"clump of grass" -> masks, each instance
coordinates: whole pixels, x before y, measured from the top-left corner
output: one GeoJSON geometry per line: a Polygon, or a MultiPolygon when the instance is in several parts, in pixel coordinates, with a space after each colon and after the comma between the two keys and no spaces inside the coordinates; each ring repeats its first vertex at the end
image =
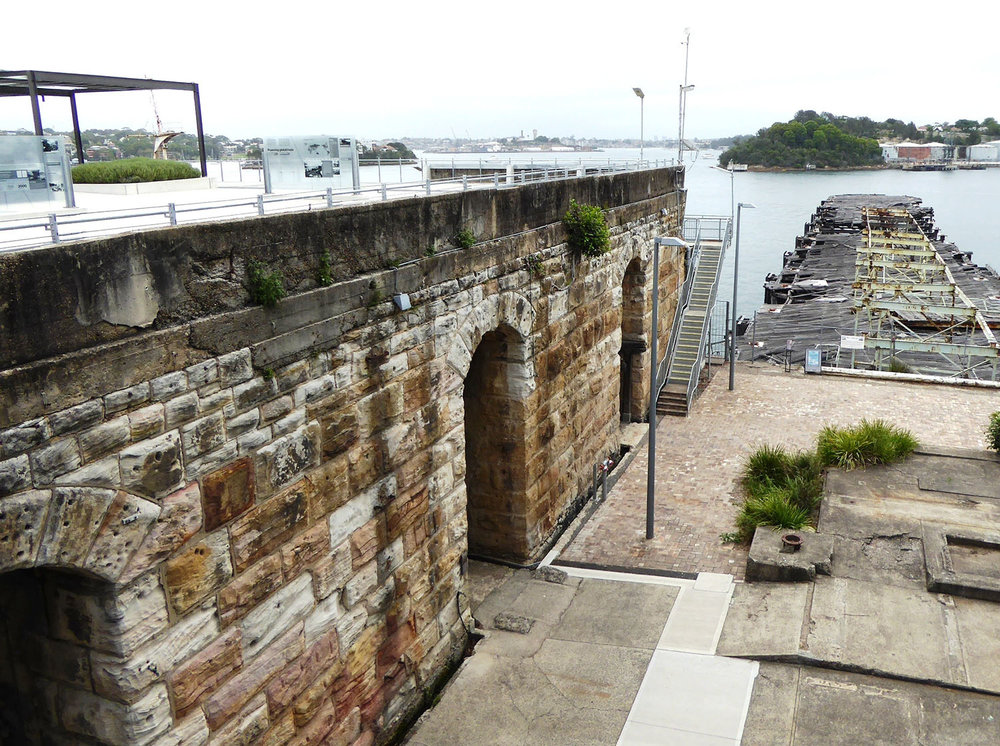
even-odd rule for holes
{"type": "Polygon", "coordinates": [[[996,451],[1000,451],[1000,411],[996,411],[991,414],[985,431],[986,440],[988,448],[996,451]]]}
{"type": "Polygon", "coordinates": [[[819,434],[817,442],[817,453],[823,465],[831,465],[846,469],[852,469],[872,465],[894,462],[906,457],[917,447],[918,443],[911,433],[879,419],[873,420],[862,419],[859,425],[843,428],[825,427],[819,434]]]}
{"type": "Polygon", "coordinates": [[[324,250],[319,259],[319,268],[317,274],[317,284],[320,286],[330,286],[333,282],[331,262],[331,257],[328,250],[324,250]]]}
{"type": "Polygon", "coordinates": [[[599,206],[580,204],[571,198],[570,207],[563,219],[569,245],[589,257],[597,257],[610,250],[610,233],[603,210],[599,206]]]}
{"type": "Polygon", "coordinates": [[[202,173],[187,163],[178,161],[155,160],[150,158],[129,158],[113,161],[85,163],[72,168],[72,178],[74,183],[83,184],[113,184],[173,180],[200,177],[202,173]]]}
{"type": "Polygon", "coordinates": [[[476,242],[476,236],[471,230],[465,229],[461,229],[456,235],[455,239],[456,243],[460,248],[465,249],[471,248],[476,242]]]}

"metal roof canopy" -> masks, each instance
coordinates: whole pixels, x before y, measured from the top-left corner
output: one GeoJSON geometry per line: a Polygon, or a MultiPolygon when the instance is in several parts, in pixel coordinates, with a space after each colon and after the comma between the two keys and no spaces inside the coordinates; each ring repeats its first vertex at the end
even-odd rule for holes
{"type": "Polygon", "coordinates": [[[154,90],[176,90],[193,92],[196,123],[202,176],[207,176],[206,153],[198,84],[194,83],[108,76],[101,76],[28,70],[12,71],[0,70],[0,97],[30,96],[35,134],[39,136],[43,135],[38,96],[62,96],[70,99],[75,143],[80,162],[85,161],[76,102],[76,93],[154,90]]]}

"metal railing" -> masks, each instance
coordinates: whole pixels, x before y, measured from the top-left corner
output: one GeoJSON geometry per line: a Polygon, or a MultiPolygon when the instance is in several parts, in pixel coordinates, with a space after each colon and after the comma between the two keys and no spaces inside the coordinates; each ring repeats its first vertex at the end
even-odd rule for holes
{"type": "Polygon", "coordinates": [[[679,338],[679,331],[685,313],[689,305],[694,281],[700,261],[701,249],[701,242],[700,229],[696,224],[693,242],[686,229],[688,219],[685,217],[685,227],[684,238],[689,244],[689,254],[686,261],[686,273],[675,310],[666,352],[661,366],[662,370],[662,377],[658,377],[656,389],[658,395],[663,386],[670,375],[679,338]]]}
{"type": "Polygon", "coordinates": [[[309,211],[343,205],[479,189],[502,189],[530,182],[567,180],[586,175],[618,173],[656,167],[647,162],[628,161],[571,164],[558,168],[542,168],[503,174],[497,173],[448,179],[363,186],[352,188],[274,195],[256,194],[254,198],[183,204],[171,202],[161,206],[89,212],[85,214],[51,214],[24,219],[0,217],[0,251],[22,250],[60,243],[201,222],[309,211]]]}

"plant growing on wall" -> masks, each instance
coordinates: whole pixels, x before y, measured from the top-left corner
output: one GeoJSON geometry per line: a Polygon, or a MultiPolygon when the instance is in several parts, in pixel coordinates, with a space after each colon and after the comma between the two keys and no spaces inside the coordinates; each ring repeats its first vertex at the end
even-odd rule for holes
{"type": "Polygon", "coordinates": [[[328,286],[332,284],[331,258],[328,250],[324,250],[320,257],[319,264],[319,269],[317,275],[317,283],[321,286],[328,286]]]}
{"type": "Polygon", "coordinates": [[[286,294],[283,285],[283,277],[279,271],[271,271],[262,263],[256,260],[251,260],[247,266],[248,287],[251,299],[256,303],[268,307],[274,307],[286,294]]]}
{"type": "Polygon", "coordinates": [[[1000,411],[996,411],[991,414],[985,431],[986,441],[988,448],[996,451],[1000,451],[1000,411]]]}
{"type": "Polygon", "coordinates": [[[595,205],[582,205],[571,199],[570,207],[563,220],[567,233],[569,246],[589,257],[597,257],[610,250],[610,234],[603,210],[595,205]]]}
{"type": "Polygon", "coordinates": [[[471,230],[465,229],[461,229],[456,235],[455,239],[456,243],[460,248],[467,249],[472,247],[476,242],[476,236],[471,230]]]}

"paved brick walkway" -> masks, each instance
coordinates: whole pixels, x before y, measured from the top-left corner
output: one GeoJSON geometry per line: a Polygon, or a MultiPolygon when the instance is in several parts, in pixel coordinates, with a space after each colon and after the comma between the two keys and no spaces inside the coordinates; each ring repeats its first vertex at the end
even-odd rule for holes
{"type": "Polygon", "coordinates": [[[738,363],[735,392],[729,392],[725,369],[715,376],[687,418],[665,417],[657,428],[657,478],[654,540],[644,540],[647,458],[645,445],[602,505],[560,557],[564,559],[608,565],[688,572],[722,572],[743,579],[747,549],[720,543],[719,535],[732,529],[737,509],[734,503],[735,484],[743,457],[759,443],[781,444],[794,449],[812,447],[817,432],[826,424],[849,425],[863,418],[882,418],[912,431],[923,444],[944,447],[985,448],[982,432],[989,413],[1000,408],[1000,391],[790,373],[769,365],[738,363]]]}

